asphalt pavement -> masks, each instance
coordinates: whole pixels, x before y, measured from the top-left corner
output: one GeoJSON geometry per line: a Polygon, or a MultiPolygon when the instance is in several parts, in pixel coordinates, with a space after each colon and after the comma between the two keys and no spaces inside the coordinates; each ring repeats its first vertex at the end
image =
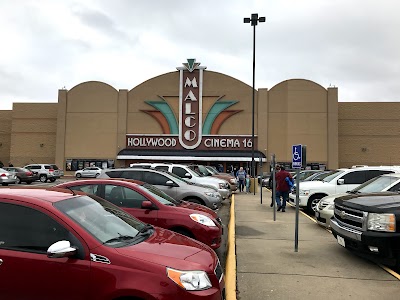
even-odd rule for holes
{"type": "MultiPolygon", "coordinates": [[[[331,233],[319,226],[308,216],[303,213],[299,214],[299,235],[298,252],[295,252],[295,208],[287,207],[286,212],[276,212],[276,221],[273,220],[273,210],[270,206],[271,200],[271,193],[263,188],[263,204],[260,203],[260,193],[253,194],[237,193],[234,198],[236,245],[236,298],[242,300],[273,299],[400,299],[400,283],[398,274],[392,273],[390,269],[384,268],[358,256],[339,245],[331,233]]],[[[228,300],[235,299],[228,296],[228,300]]]]}

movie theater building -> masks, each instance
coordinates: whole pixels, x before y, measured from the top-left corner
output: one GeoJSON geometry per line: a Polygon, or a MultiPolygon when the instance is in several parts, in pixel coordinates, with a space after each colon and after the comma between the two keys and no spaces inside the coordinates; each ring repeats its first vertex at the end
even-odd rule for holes
{"type": "MultiPolygon", "coordinates": [[[[0,111],[0,159],[6,165],[10,160],[16,167],[30,163],[55,163],[69,172],[88,166],[112,167],[127,166],[133,162],[145,161],[198,163],[224,166],[224,171],[231,167],[248,166],[252,158],[252,87],[230,76],[209,70],[194,59],[189,59],[171,72],[148,80],[130,90],[118,89],[102,82],[90,81],[79,84],[69,90],[58,90],[58,103],[14,103],[12,111],[0,111]]],[[[348,167],[355,164],[400,164],[397,153],[400,145],[399,135],[400,103],[351,103],[338,101],[338,87],[326,88],[310,80],[292,79],[281,82],[270,88],[261,88],[255,91],[254,140],[255,160],[263,163],[262,168],[267,171],[271,156],[275,153],[277,162],[291,164],[291,145],[296,144],[307,145],[307,161],[311,168],[327,168],[348,167]]]]}

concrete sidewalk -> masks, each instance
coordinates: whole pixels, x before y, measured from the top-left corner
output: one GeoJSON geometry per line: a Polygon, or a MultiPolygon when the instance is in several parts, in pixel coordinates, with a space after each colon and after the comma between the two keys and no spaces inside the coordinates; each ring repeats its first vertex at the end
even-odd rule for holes
{"type": "Polygon", "coordinates": [[[237,299],[244,300],[273,299],[400,299],[400,281],[377,265],[358,257],[338,244],[331,233],[319,226],[303,214],[299,216],[299,251],[294,253],[295,217],[295,209],[288,206],[285,213],[277,212],[277,220],[273,222],[273,210],[270,206],[271,194],[268,190],[263,189],[263,205],[260,204],[260,193],[254,194],[236,193],[235,198],[236,244],[237,274],[237,299]]]}

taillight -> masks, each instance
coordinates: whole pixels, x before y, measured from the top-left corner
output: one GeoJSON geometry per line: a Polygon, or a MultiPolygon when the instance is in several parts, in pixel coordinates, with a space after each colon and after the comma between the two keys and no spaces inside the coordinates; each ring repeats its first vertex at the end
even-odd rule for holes
{"type": "Polygon", "coordinates": [[[54,172],[54,169],[49,169],[49,172],[54,172]]]}
{"type": "Polygon", "coordinates": [[[0,175],[0,177],[6,177],[8,176],[4,173],[0,175]]]}
{"type": "Polygon", "coordinates": [[[28,176],[32,176],[33,174],[33,173],[29,171],[30,172],[26,172],[27,177],[28,176]]]}

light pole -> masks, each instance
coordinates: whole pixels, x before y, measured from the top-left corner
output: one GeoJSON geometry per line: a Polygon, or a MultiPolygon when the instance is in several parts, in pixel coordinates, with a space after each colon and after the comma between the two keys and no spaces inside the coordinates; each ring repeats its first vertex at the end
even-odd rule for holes
{"type": "MultiPolygon", "coordinates": [[[[254,180],[255,178],[255,173],[254,152],[254,129],[255,125],[254,124],[255,102],[255,39],[256,27],[258,24],[258,22],[265,22],[265,17],[258,17],[258,14],[253,14],[252,13],[251,18],[244,18],[244,23],[250,23],[253,28],[253,84],[252,89],[253,87],[252,98],[252,154],[251,169],[251,173],[254,180]]],[[[255,186],[253,187],[254,193],[255,196],[255,186]]],[[[255,185],[255,181],[253,181],[253,185],[255,185]]]]}

